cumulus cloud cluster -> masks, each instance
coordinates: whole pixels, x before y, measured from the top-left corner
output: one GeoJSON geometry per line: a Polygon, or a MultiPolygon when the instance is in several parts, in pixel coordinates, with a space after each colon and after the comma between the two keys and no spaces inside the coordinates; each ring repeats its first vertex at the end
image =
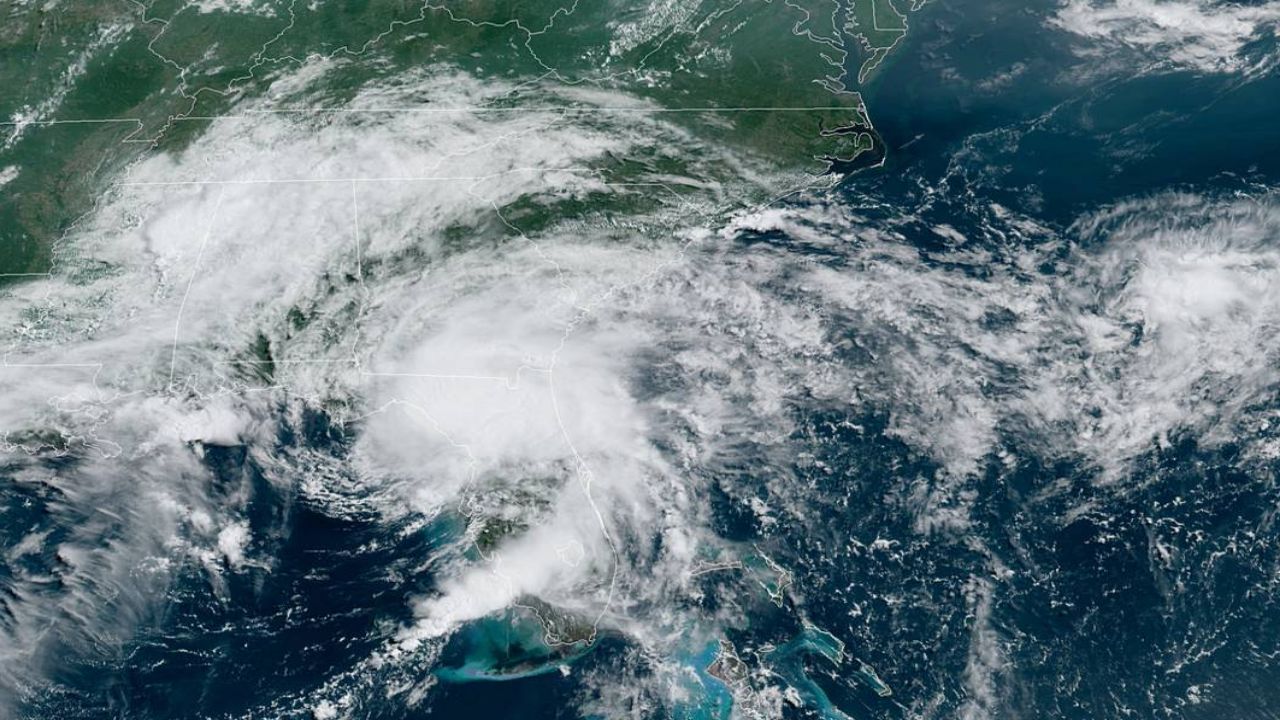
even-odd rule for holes
{"type": "MultiPolygon", "coordinates": [[[[1217,200],[1191,195],[1166,195],[1128,202],[1080,219],[1069,232],[1070,250],[1063,255],[1063,239],[1043,228],[1021,235],[1021,248],[1004,260],[963,242],[945,253],[922,253],[902,238],[824,213],[804,224],[811,232],[824,227],[828,238],[862,237],[852,254],[856,271],[819,265],[805,274],[801,286],[844,313],[838,326],[852,332],[874,361],[855,371],[866,396],[894,411],[896,431],[936,456],[958,474],[970,474],[1000,439],[1002,422],[1032,423],[1028,439],[1040,438],[1045,452],[1079,451],[1110,475],[1136,454],[1180,428],[1219,438],[1240,409],[1272,387],[1280,264],[1274,241],[1280,234],[1280,211],[1274,197],[1217,200]]],[[[798,234],[795,216],[783,222],[774,215],[739,220],[740,226],[798,234]]]]}
{"type": "MultiPolygon", "coordinates": [[[[968,521],[965,486],[989,464],[1009,462],[1008,450],[1083,462],[1100,482],[1122,482],[1131,461],[1178,433],[1192,433],[1207,445],[1228,440],[1239,423],[1256,420],[1249,407],[1272,390],[1280,258],[1274,249],[1280,218],[1274,198],[1223,201],[1191,196],[1164,196],[1125,204],[1082,219],[1065,240],[1042,227],[1019,236],[1024,245],[1004,259],[964,246],[929,256],[908,240],[837,205],[743,214],[640,289],[615,295],[591,322],[561,334],[570,315],[545,314],[536,274],[523,271],[475,289],[475,299],[451,304],[446,319],[420,332],[418,350],[384,386],[393,411],[370,422],[366,442],[382,471],[411,481],[428,508],[466,497],[468,484],[515,497],[542,492],[535,529],[510,537],[486,563],[472,566],[422,605],[414,639],[446,633],[451,626],[532,593],[645,638],[655,621],[631,622],[640,607],[678,607],[696,560],[725,547],[706,526],[706,472],[741,459],[746,445],[776,501],[803,503],[804,487],[785,487],[804,409],[820,407],[889,414],[889,431],[939,464],[938,496],[922,499],[917,526],[923,533],[963,529],[968,521]],[[650,538],[653,556],[622,553],[622,581],[615,577],[619,537],[650,538]],[[479,377],[453,381],[462,368],[480,368],[479,377]],[[779,233],[784,243],[752,242],[779,233]],[[651,585],[627,585],[638,574],[651,585]],[[820,249],[831,262],[813,260],[820,249]]],[[[584,259],[565,254],[558,263],[570,283],[597,281],[634,263],[625,251],[615,249],[584,259]]]]}
{"type": "Polygon", "coordinates": [[[1251,57],[1247,51],[1248,45],[1269,33],[1274,34],[1280,23],[1280,2],[1251,3],[1222,2],[1215,0],[1067,0],[1050,20],[1057,27],[1112,49],[1123,47],[1140,51],[1152,66],[1169,66],[1206,73],[1252,72],[1271,65],[1275,59],[1251,57]]]}

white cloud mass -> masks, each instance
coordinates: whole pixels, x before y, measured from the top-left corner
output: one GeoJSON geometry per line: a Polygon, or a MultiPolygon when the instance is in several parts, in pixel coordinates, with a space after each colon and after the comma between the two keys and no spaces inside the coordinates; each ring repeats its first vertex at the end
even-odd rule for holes
{"type": "Polygon", "coordinates": [[[1067,0],[1052,17],[1051,24],[1076,35],[1101,44],[1102,48],[1127,48],[1138,51],[1154,66],[1164,65],[1206,73],[1253,72],[1274,62],[1272,58],[1250,58],[1246,52],[1246,45],[1268,32],[1274,33],[1280,25],[1280,2],[1251,3],[1222,2],[1215,0],[1067,0]]]}

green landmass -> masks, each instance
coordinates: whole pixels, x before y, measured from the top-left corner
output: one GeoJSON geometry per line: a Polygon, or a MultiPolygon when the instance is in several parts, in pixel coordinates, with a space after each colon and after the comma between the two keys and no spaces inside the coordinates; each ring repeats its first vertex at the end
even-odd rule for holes
{"type": "MultiPolygon", "coordinates": [[[[905,30],[905,17],[887,0],[857,0],[845,10],[831,0],[694,0],[670,5],[637,1],[562,4],[561,0],[472,0],[429,2],[260,3],[246,13],[211,10],[175,0],[149,2],[107,1],[12,5],[0,26],[0,139],[0,177],[13,176],[0,187],[0,275],[48,272],[56,243],[93,204],[106,184],[131,162],[146,153],[182,151],[209,126],[211,117],[231,113],[244,99],[261,98],[275,80],[321,58],[344,64],[323,86],[298,99],[308,106],[339,107],[368,84],[432,66],[455,68],[483,79],[500,79],[517,89],[495,104],[573,107],[572,92],[621,92],[637,103],[607,121],[626,124],[626,113],[659,113],[703,142],[767,162],[782,176],[821,175],[832,161],[850,162],[876,150],[876,139],[861,98],[845,69],[891,47],[905,30]]],[[[598,193],[535,207],[528,200],[512,208],[526,233],[561,219],[587,215],[645,213],[685,190],[668,182],[657,200],[652,191],[598,193]]],[[[723,183],[732,167],[700,168],[655,146],[650,157],[618,158],[600,163],[601,178],[619,183],[692,173],[723,183]]]]}

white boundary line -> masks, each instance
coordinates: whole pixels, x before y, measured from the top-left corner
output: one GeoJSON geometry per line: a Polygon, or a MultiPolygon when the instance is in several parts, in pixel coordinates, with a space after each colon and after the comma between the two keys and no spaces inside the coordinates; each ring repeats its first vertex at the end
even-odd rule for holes
{"type": "MultiPolygon", "coordinates": [[[[270,108],[246,111],[240,114],[182,116],[170,118],[172,122],[229,120],[242,120],[274,114],[437,114],[544,113],[575,114],[640,113],[664,114],[693,113],[735,113],[857,111],[862,107],[856,104],[845,106],[742,106],[720,107],[716,106],[670,107],[617,106],[611,107],[587,106],[543,106],[415,108],[408,107],[402,108],[270,108]]],[[[146,124],[142,118],[88,118],[90,119],[0,121],[0,127],[52,126],[59,125],[132,123],[140,128],[146,124]]]]}
{"type": "Polygon", "coordinates": [[[169,378],[167,387],[172,390],[176,365],[180,330],[182,318],[188,298],[200,269],[201,260],[216,224],[217,218],[225,193],[225,188],[220,188],[218,195],[192,269],[183,297],[178,309],[174,329],[170,363],[169,378]]]}

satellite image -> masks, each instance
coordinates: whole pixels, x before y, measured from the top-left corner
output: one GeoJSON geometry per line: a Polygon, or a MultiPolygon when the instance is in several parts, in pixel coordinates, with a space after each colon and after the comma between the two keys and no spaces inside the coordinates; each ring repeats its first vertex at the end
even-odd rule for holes
{"type": "Polygon", "coordinates": [[[1280,0],[0,0],[0,720],[628,720],[1268,720],[1280,708],[1280,0]]]}

